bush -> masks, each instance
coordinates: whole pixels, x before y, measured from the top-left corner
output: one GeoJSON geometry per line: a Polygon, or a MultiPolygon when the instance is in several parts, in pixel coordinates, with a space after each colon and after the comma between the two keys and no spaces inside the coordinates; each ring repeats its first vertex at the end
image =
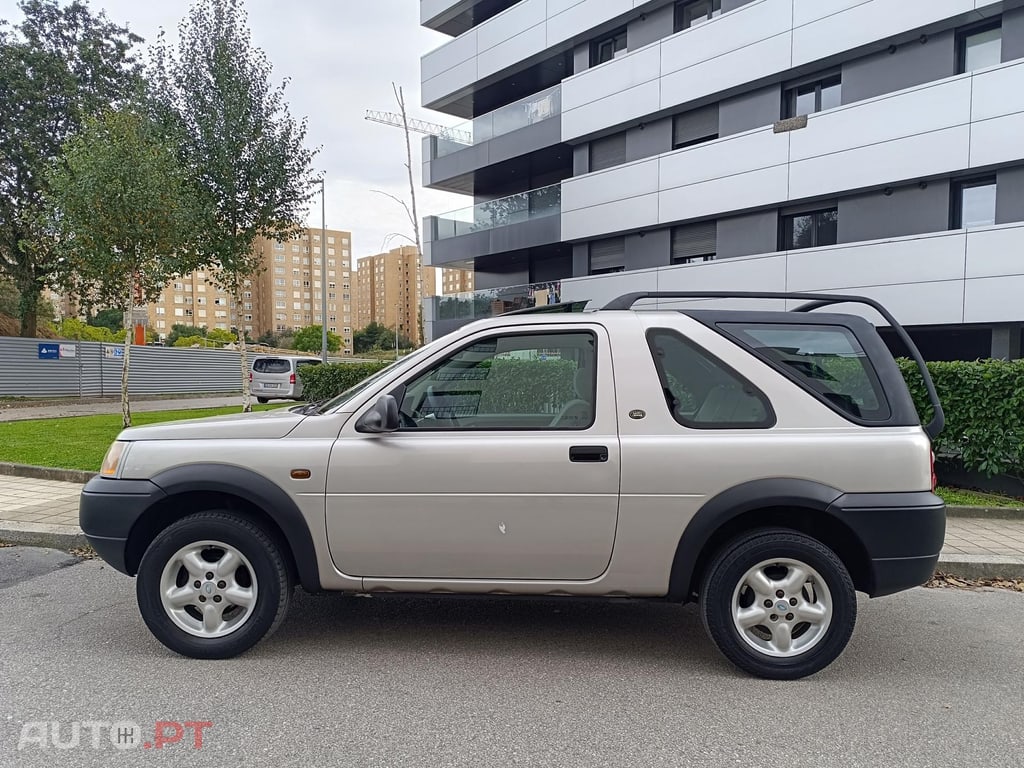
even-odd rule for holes
{"type": "Polygon", "coordinates": [[[92,341],[123,344],[125,340],[125,332],[122,330],[116,334],[106,327],[97,327],[89,325],[78,318],[68,317],[63,320],[56,326],[55,333],[58,338],[70,339],[84,341],[92,341]]]}
{"type": "Polygon", "coordinates": [[[303,396],[310,401],[316,401],[331,398],[357,384],[390,364],[382,362],[380,363],[343,363],[299,366],[298,373],[303,385],[303,396]]]}
{"type": "MultiPolygon", "coordinates": [[[[946,425],[933,446],[938,456],[959,458],[967,470],[980,472],[990,477],[999,474],[1024,476],[1024,361],[981,360],[969,362],[930,362],[928,367],[945,414],[946,425]]],[[[898,363],[910,389],[922,423],[929,422],[933,414],[921,376],[912,360],[900,359],[898,363]]]]}

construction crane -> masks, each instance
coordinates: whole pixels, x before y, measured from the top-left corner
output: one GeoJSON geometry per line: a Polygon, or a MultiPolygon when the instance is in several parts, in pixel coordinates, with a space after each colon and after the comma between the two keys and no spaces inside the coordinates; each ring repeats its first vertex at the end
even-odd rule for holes
{"type": "Polygon", "coordinates": [[[446,140],[462,144],[469,145],[473,144],[472,134],[468,131],[456,129],[425,121],[410,118],[404,121],[401,114],[381,111],[367,110],[365,119],[370,121],[401,128],[407,127],[411,131],[429,135],[433,135],[446,140]]]}

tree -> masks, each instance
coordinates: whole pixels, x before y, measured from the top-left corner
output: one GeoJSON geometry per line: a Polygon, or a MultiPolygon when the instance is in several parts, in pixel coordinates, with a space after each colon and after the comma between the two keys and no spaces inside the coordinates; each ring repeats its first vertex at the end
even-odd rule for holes
{"type": "Polygon", "coordinates": [[[123,311],[117,308],[105,308],[97,311],[95,315],[88,318],[87,323],[92,326],[106,328],[115,333],[120,332],[124,327],[123,322],[124,318],[123,311]]]}
{"type": "MultiPolygon", "coordinates": [[[[82,133],[65,144],[63,158],[48,170],[49,197],[62,258],[57,281],[70,292],[107,305],[118,304],[128,316],[137,304],[155,300],[172,276],[196,269],[198,259],[191,256],[190,237],[201,211],[194,190],[172,146],[154,121],[130,107],[88,119],[82,133]]],[[[132,425],[128,388],[132,329],[125,330],[121,388],[123,425],[132,425]]]]}
{"type": "MultiPolygon", "coordinates": [[[[394,330],[376,322],[372,322],[362,330],[356,331],[353,335],[353,349],[357,353],[375,350],[395,349],[395,334],[394,330]]],[[[405,335],[399,334],[399,345],[403,348],[409,348],[414,345],[405,335]]]]}
{"type": "Polygon", "coordinates": [[[0,251],[0,269],[11,278],[19,294],[18,312],[21,336],[36,336],[38,307],[42,291],[52,281],[58,258],[57,244],[50,233],[43,204],[48,185],[45,170],[61,153],[63,144],[80,130],[85,118],[94,116],[133,93],[138,85],[138,69],[130,49],[142,39],[108,21],[104,14],[92,15],[83,1],[75,0],[62,6],[55,0],[23,0],[18,4],[25,17],[20,25],[0,29],[0,251]]]}
{"type": "MultiPolygon", "coordinates": [[[[322,325],[312,325],[298,330],[295,334],[294,339],[294,349],[299,351],[314,352],[322,351],[322,325]]],[[[328,331],[327,337],[328,341],[328,350],[332,352],[337,352],[341,347],[342,341],[340,337],[332,332],[328,331]]]]}
{"type": "MultiPolygon", "coordinates": [[[[315,184],[310,165],[315,152],[305,148],[306,121],[294,121],[284,100],[284,84],[273,88],[269,82],[272,68],[264,52],[253,48],[240,0],[198,0],[180,26],[178,48],[173,52],[161,38],[155,49],[150,76],[162,114],[169,125],[180,125],[180,155],[191,167],[211,204],[211,213],[202,229],[203,249],[210,261],[217,283],[234,297],[236,307],[241,307],[244,286],[264,267],[253,242],[259,237],[288,241],[298,232],[315,184]]],[[[248,371],[244,333],[239,334],[243,411],[251,410],[248,371]]]]}
{"type": "Polygon", "coordinates": [[[203,328],[181,324],[173,324],[170,331],[165,340],[166,346],[175,346],[175,342],[181,337],[203,336],[204,332],[203,328]]]}

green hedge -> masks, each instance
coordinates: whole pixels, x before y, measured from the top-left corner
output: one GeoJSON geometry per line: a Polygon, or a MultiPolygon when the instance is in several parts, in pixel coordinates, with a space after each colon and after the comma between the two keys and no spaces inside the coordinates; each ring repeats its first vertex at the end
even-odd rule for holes
{"type": "MultiPolygon", "coordinates": [[[[983,473],[990,477],[997,474],[1024,475],[1024,361],[981,360],[969,362],[930,362],[928,367],[945,414],[945,429],[934,443],[937,455],[960,458],[966,469],[983,473]]],[[[921,377],[912,361],[903,359],[898,362],[912,394],[923,424],[929,422],[933,412],[921,377]]]]}
{"type": "Polygon", "coordinates": [[[369,363],[345,363],[299,366],[298,373],[303,385],[303,397],[311,402],[334,397],[391,364],[390,362],[371,362],[369,363]]]}

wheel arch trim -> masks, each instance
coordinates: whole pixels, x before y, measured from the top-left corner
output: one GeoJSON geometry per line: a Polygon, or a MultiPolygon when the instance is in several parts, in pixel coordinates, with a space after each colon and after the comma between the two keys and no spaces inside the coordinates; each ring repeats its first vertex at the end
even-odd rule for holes
{"type": "Polygon", "coordinates": [[[226,464],[205,463],[179,466],[157,474],[150,481],[165,493],[164,501],[186,493],[217,493],[237,497],[259,509],[278,526],[283,536],[300,582],[307,591],[320,591],[322,587],[317,568],[317,554],[307,522],[292,498],[275,483],[263,475],[247,468],[226,464]]]}

